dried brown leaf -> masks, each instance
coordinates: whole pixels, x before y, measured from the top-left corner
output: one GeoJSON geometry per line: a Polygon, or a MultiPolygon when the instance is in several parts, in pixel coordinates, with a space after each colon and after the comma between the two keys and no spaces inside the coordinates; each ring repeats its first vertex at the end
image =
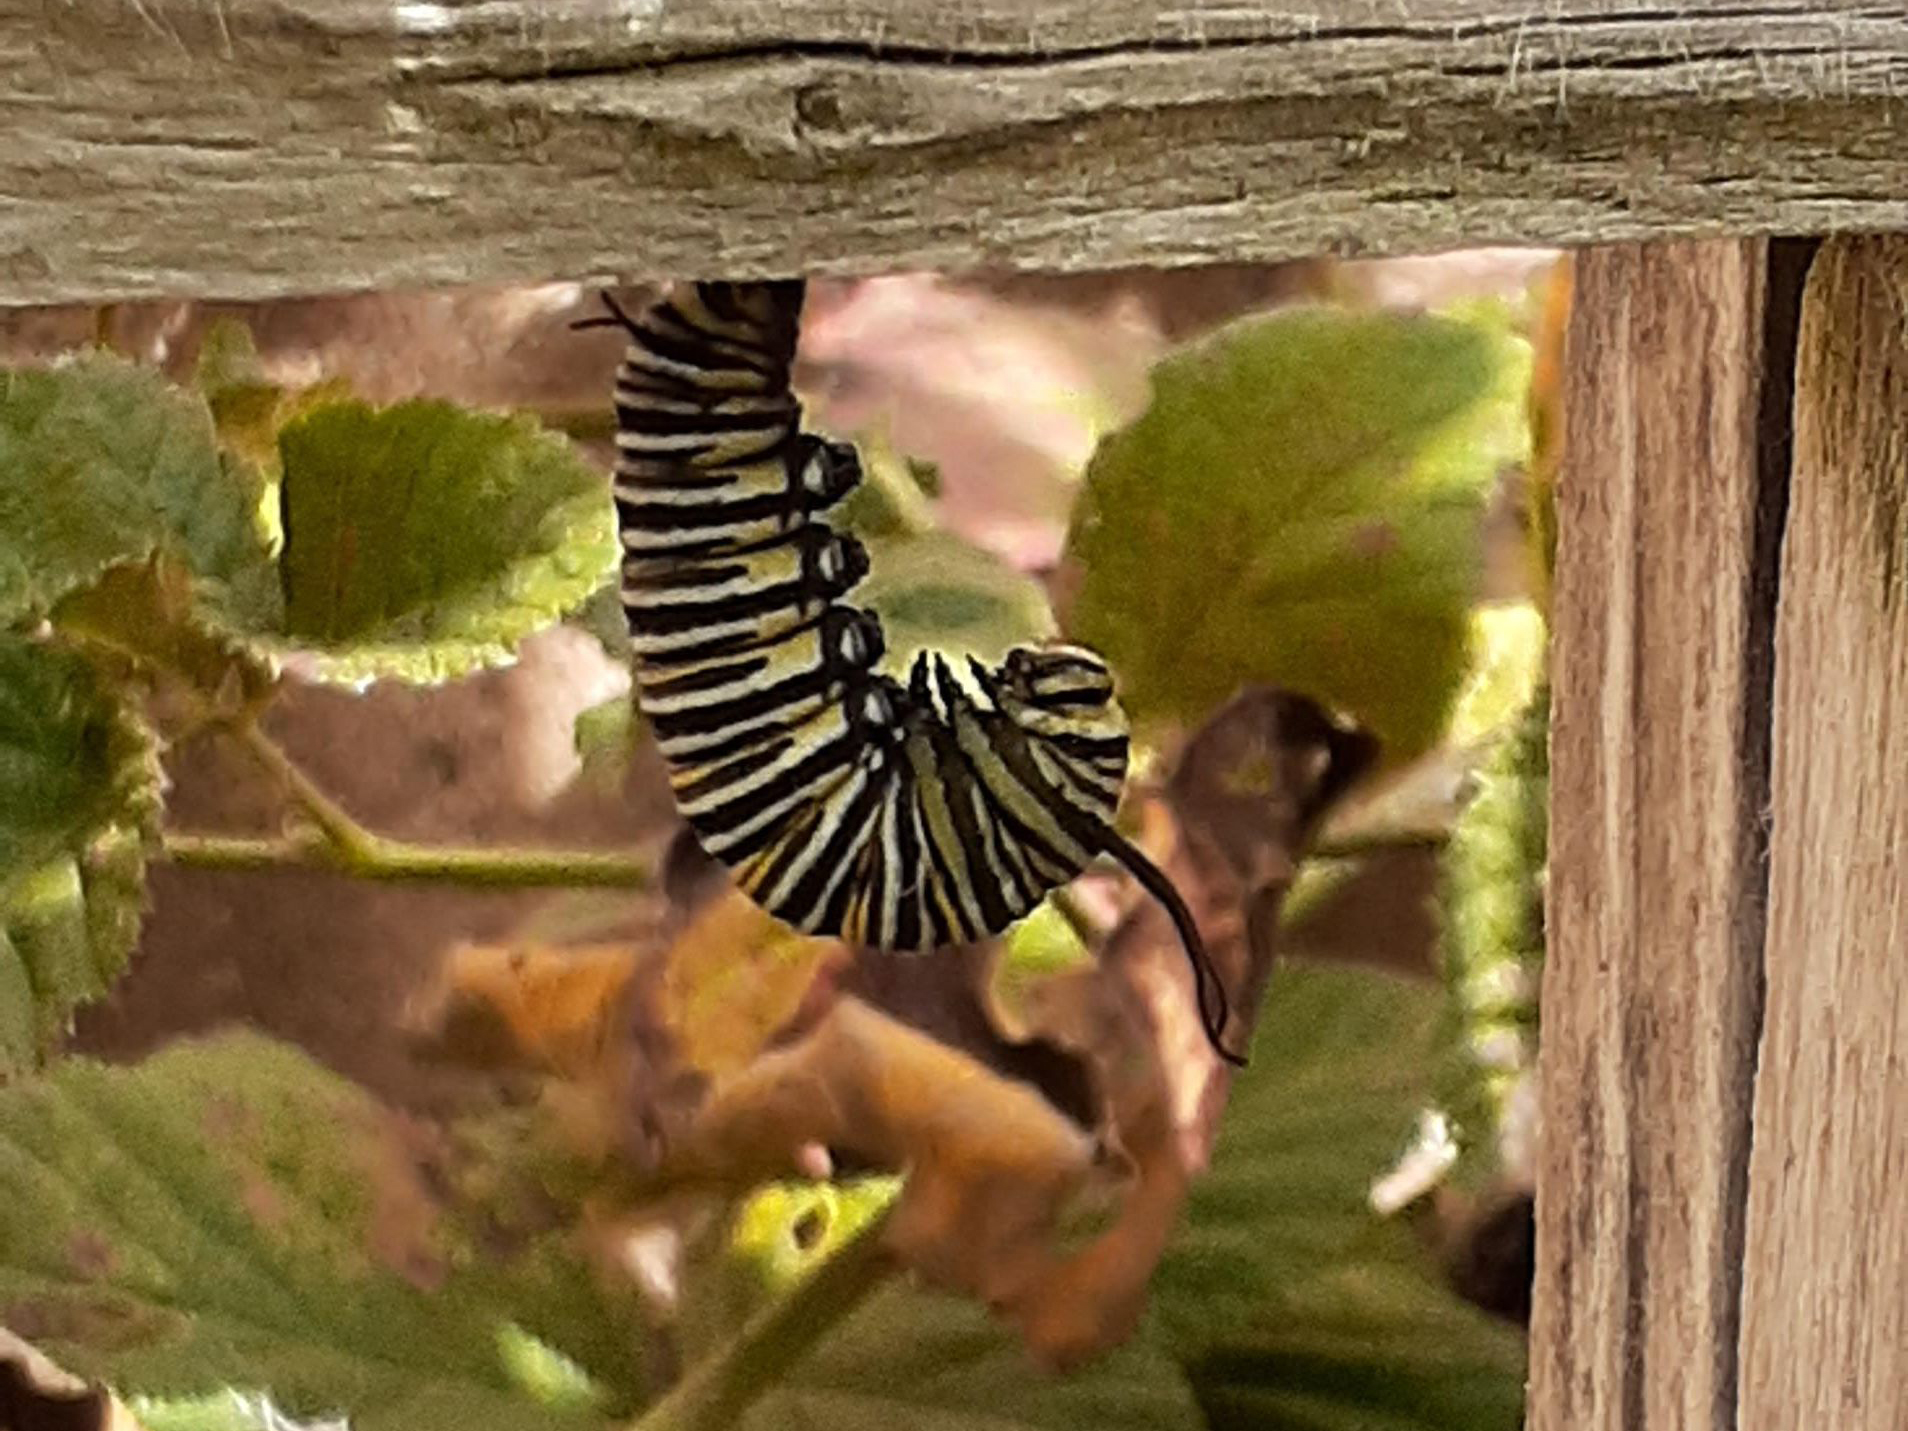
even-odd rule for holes
{"type": "Polygon", "coordinates": [[[435,985],[425,992],[406,1020],[420,1051],[458,1063],[488,1069],[513,1069],[586,1079],[598,1075],[619,1035],[618,1017],[639,963],[635,949],[621,944],[562,946],[524,943],[504,945],[463,944],[450,950],[435,985]]]}
{"type": "MultiPolygon", "coordinates": [[[[1205,1040],[1183,954],[1165,912],[1146,900],[1135,904],[1108,940],[1099,965],[1052,979],[1034,1004],[1032,1022],[1055,1041],[1088,1054],[1109,1112],[1110,1135],[1134,1172],[1114,1223],[1079,1252],[1052,1261],[1042,1275],[1024,1285],[1012,1311],[1033,1353],[1054,1364],[1074,1364],[1125,1339],[1140,1319],[1152,1271],[1165,1251],[1191,1182],[1210,1154],[1230,1077],[1205,1040]]],[[[1279,910],[1307,844],[1325,812],[1376,756],[1373,740],[1335,724],[1314,703],[1285,693],[1256,688],[1234,699],[1187,743],[1160,802],[1178,836],[1162,861],[1194,912],[1209,953],[1233,995],[1234,1043],[1243,1046],[1274,961],[1279,910]]]]}
{"type": "Polygon", "coordinates": [[[838,942],[804,936],[767,913],[734,888],[705,907],[674,942],[666,955],[660,995],[661,1011],[686,1066],[715,1078],[733,1075],[747,1066],[797,1015],[819,972],[846,952],[838,942]]]}
{"type": "Polygon", "coordinates": [[[1028,1085],[999,1077],[974,1060],[850,997],[842,997],[797,1042],[764,1055],[739,1074],[717,1085],[670,1171],[695,1181],[750,1183],[790,1174],[809,1144],[843,1150],[872,1165],[907,1170],[908,1181],[885,1231],[890,1247],[935,1283],[1007,1307],[1051,1267],[1053,1230],[1065,1204],[1083,1187],[1094,1161],[1093,1139],[1028,1085]]]}

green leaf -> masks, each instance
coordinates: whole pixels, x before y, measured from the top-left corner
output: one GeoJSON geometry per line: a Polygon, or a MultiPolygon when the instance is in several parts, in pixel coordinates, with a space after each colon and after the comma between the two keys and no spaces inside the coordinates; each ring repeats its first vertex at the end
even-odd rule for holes
{"type": "Polygon", "coordinates": [[[62,635],[81,643],[93,655],[114,658],[144,670],[162,672],[190,686],[200,708],[194,715],[236,722],[255,716],[276,694],[279,674],[274,662],[254,641],[236,633],[216,611],[209,609],[190,573],[172,559],[160,555],[147,562],[115,566],[91,586],[68,597],[53,611],[52,622],[62,635]]]}
{"type": "Polygon", "coordinates": [[[741,1204],[729,1233],[731,1252],[771,1295],[785,1292],[857,1236],[891,1204],[901,1189],[898,1177],[871,1177],[843,1185],[825,1182],[777,1182],[758,1189],[741,1204]]]}
{"type": "MultiPolygon", "coordinates": [[[[787,1368],[734,1422],[735,1431],[780,1431],[792,1427],[826,1426],[836,1431],[1106,1431],[1194,1431],[1202,1425],[1190,1388],[1149,1324],[1127,1345],[1079,1370],[1058,1377],[1031,1364],[1014,1333],[967,1299],[934,1293],[897,1278],[878,1289],[787,1368]]],[[[788,1182],[768,1185],[747,1198],[713,1243],[692,1254],[679,1330],[685,1353],[692,1364],[725,1345],[752,1316],[818,1272],[891,1204],[900,1180],[875,1176],[844,1185],[788,1182]]]]}
{"type": "Polygon", "coordinates": [[[613,661],[627,664],[630,659],[627,617],[622,604],[618,580],[613,576],[609,582],[600,586],[578,607],[566,617],[567,622],[594,637],[613,661]]]}
{"type": "Polygon", "coordinates": [[[355,1431],[503,1431],[602,1426],[640,1401],[639,1333],[628,1306],[612,1300],[579,1260],[505,1216],[508,1198],[445,1200],[442,1186],[466,1187],[468,1172],[422,1130],[292,1049],[249,1034],[177,1045],[133,1070],[69,1061],[47,1076],[0,1089],[0,1195],[11,1214],[0,1222],[0,1316],[77,1373],[103,1380],[125,1395],[173,1400],[217,1395],[228,1387],[262,1388],[287,1414],[303,1419],[347,1414],[355,1431]],[[522,1336],[534,1337],[578,1364],[609,1398],[603,1413],[548,1404],[541,1374],[526,1377],[522,1336]]]}
{"type": "Polygon", "coordinates": [[[1509,1431],[1520,1424],[1525,1353],[1518,1332],[1464,1303],[1446,1287],[1410,1229],[1371,1212],[1368,1190],[1406,1144],[1423,1107],[1440,1006],[1437,990],[1370,971],[1340,966],[1287,964],[1275,974],[1249,1068],[1237,1079],[1210,1172],[1194,1184],[1185,1224],[1154,1279],[1156,1309],[1216,1431],[1366,1431],[1509,1431]]]}
{"type": "Polygon", "coordinates": [[[41,1056],[34,992],[23,954],[16,948],[6,928],[0,924],[0,1073],[33,1066],[41,1056]]]}
{"type": "Polygon", "coordinates": [[[849,532],[866,541],[931,533],[936,527],[932,499],[939,487],[938,469],[917,462],[896,450],[882,423],[854,435],[864,477],[829,519],[837,529],[849,532]]]}
{"type": "Polygon", "coordinates": [[[1031,1011],[1032,997],[1037,987],[1064,970],[1077,968],[1091,963],[1095,955],[1078,930],[1051,895],[1008,931],[993,970],[991,993],[1001,1012],[1013,1019],[1025,1020],[1031,1011]]]}
{"type": "Polygon", "coordinates": [[[286,1416],[264,1393],[246,1393],[233,1389],[194,1397],[171,1399],[133,1398],[126,1404],[145,1431],[350,1431],[340,1420],[302,1421],[286,1416]]]}
{"type": "Polygon", "coordinates": [[[508,661],[522,640],[581,604],[599,589],[617,558],[608,482],[565,441],[525,418],[469,413],[442,402],[415,401],[380,410],[355,402],[320,406],[281,431],[286,635],[315,656],[316,671],[328,679],[352,682],[383,677],[433,683],[508,661]]]}
{"type": "Polygon", "coordinates": [[[1497,1165],[1498,1141],[1515,1119],[1514,1098],[1534,1069],[1539,1021],[1538,996],[1545,953],[1544,882],[1547,864],[1549,690],[1540,682],[1501,728],[1475,774],[1471,796],[1455,824],[1442,861],[1442,967],[1447,993],[1444,1058],[1440,1061],[1439,1104],[1454,1123],[1468,1178],[1486,1177],[1497,1165]]]}
{"type": "Polygon", "coordinates": [[[626,693],[608,698],[579,712],[573,721],[573,746],[580,763],[578,781],[605,792],[621,789],[647,730],[641,719],[632,696],[626,693]]]}
{"type": "Polygon", "coordinates": [[[1147,1331],[1084,1369],[1059,1377],[1031,1364],[1013,1335],[973,1302],[894,1284],[873,1296],[741,1415],[737,1431],[784,1431],[791,1427],[828,1427],[832,1431],[1198,1431],[1203,1427],[1198,1408],[1178,1366],[1147,1331]]]}
{"type": "Polygon", "coordinates": [[[1469,673],[1453,705],[1447,740],[1465,746],[1494,734],[1520,716],[1543,674],[1547,657],[1547,629],[1541,613],[1529,602],[1480,604],[1470,615],[1469,673]]]}
{"type": "Polygon", "coordinates": [[[221,441],[263,467],[273,462],[277,421],[284,390],[267,378],[249,327],[237,319],[223,318],[210,325],[203,338],[195,372],[196,383],[205,398],[221,441]]]}
{"type": "Polygon", "coordinates": [[[94,581],[107,567],[166,549],[184,561],[220,608],[251,624],[274,620],[278,601],[266,530],[258,517],[259,479],[245,465],[220,455],[205,403],[169,385],[157,371],[94,352],[46,369],[0,372],[0,567],[0,624],[14,624],[94,581]]]}
{"type": "Polygon", "coordinates": [[[63,648],[0,633],[0,1076],[39,1063],[64,1036],[76,1007],[107,992],[136,945],[144,902],[144,851],[158,812],[160,776],[153,736],[137,714],[101,686],[92,668],[63,648]]]}
{"type": "Polygon", "coordinates": [[[195,382],[214,408],[222,394],[270,385],[250,327],[241,319],[222,316],[209,324],[202,338],[194,372],[195,382]]]}
{"type": "Polygon", "coordinates": [[[83,854],[100,833],[113,826],[147,829],[157,818],[160,775],[152,735],[137,714],[101,686],[91,667],[69,651],[41,642],[0,632],[0,899],[4,899],[14,884],[58,856],[83,854]]]}
{"type": "Polygon", "coordinates": [[[1135,423],[1105,440],[1093,458],[1068,543],[1078,583],[1068,622],[1072,635],[1106,654],[1120,677],[1122,699],[1137,721],[1199,721],[1246,683],[1264,682],[1295,690],[1351,714],[1384,741],[1390,759],[1406,759],[1436,741],[1464,666],[1467,612],[1478,573],[1482,503],[1499,471],[1526,451],[1527,349],[1500,328],[1436,316],[1298,308],[1237,324],[1162,361],[1153,372],[1153,403],[1135,423]]]}
{"type": "Polygon", "coordinates": [[[213,418],[220,444],[264,475],[262,494],[269,497],[261,514],[276,551],[280,543],[277,485],[281,476],[278,432],[296,416],[324,405],[349,401],[352,389],[345,379],[333,377],[300,389],[289,389],[269,379],[250,328],[241,320],[221,318],[209,326],[202,342],[194,376],[213,418]]]}
{"type": "Polygon", "coordinates": [[[871,572],[855,593],[855,602],[873,609],[881,618],[889,650],[883,667],[901,673],[919,649],[933,649],[970,654],[989,664],[999,660],[1011,646],[1052,636],[1055,624],[1041,586],[985,550],[948,534],[925,535],[869,541],[871,572]]]}
{"type": "Polygon", "coordinates": [[[1035,978],[1091,962],[1094,956],[1074,924],[1049,897],[1008,931],[1000,964],[1020,976],[1035,978]]]}
{"type": "Polygon", "coordinates": [[[83,860],[63,855],[20,879],[0,906],[0,998],[17,1004],[0,1012],[0,1074],[43,1062],[68,1031],[73,1013],[80,1005],[105,996],[123,971],[136,945],[145,904],[145,850],[140,834],[118,827],[100,836],[83,860]]]}
{"type": "Polygon", "coordinates": [[[607,1399],[602,1387],[579,1365],[550,1344],[512,1323],[499,1330],[496,1344],[511,1381],[544,1404],[566,1410],[585,1411],[600,1409],[607,1399]]]}
{"type": "Polygon", "coordinates": [[[689,1244],[683,1274],[683,1294],[677,1322],[677,1343],[686,1362],[693,1363],[725,1345],[741,1331],[748,1320],[825,1264],[895,1200],[901,1181],[893,1176],[872,1176],[841,1184],[827,1181],[783,1181],[763,1185],[741,1200],[689,1244]]]}

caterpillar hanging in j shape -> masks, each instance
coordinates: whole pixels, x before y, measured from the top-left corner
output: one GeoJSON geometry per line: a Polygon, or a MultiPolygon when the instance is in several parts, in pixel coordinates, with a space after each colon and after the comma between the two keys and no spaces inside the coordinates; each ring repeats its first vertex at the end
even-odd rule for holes
{"type": "Polygon", "coordinates": [[[902,683],[876,670],[885,648],[879,617],[847,600],[870,566],[865,547],[824,519],[862,478],[855,448],[805,432],[790,383],[804,282],[681,284],[637,317],[604,296],[610,315],[577,326],[619,325],[631,339],[616,377],[617,454],[613,490],[623,553],[621,581],[639,704],[667,762],[677,804],[701,844],[760,906],[797,929],[882,949],[921,952],[998,935],[1103,853],[1118,859],[1169,913],[1192,962],[1202,1025],[1222,1058],[1243,1062],[1222,1044],[1228,1001],[1189,912],[1170,880],[1112,827],[1129,758],[1126,726],[1108,666],[1089,649],[1057,643],[1013,648],[995,668],[965,656],[920,652],[902,683]]]}

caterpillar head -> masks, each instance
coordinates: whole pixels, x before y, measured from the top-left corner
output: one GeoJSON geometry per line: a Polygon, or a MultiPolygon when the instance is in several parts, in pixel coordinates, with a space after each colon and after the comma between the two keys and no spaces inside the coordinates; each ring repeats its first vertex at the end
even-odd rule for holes
{"type": "Polygon", "coordinates": [[[1068,800],[1101,825],[1111,821],[1121,799],[1128,759],[1126,718],[1115,696],[1112,675],[1105,663],[1089,649],[1057,643],[1012,648],[989,681],[993,698],[1002,715],[1045,752],[1046,759],[1070,772],[1060,787],[1068,800]]]}
{"type": "Polygon", "coordinates": [[[1120,741],[1123,750],[1127,732],[1125,714],[1117,702],[1112,672],[1097,654],[1083,647],[1055,642],[1037,646],[1016,646],[1008,652],[996,675],[996,697],[1003,712],[1029,734],[1047,737],[1067,735],[1103,741],[1120,741]]]}

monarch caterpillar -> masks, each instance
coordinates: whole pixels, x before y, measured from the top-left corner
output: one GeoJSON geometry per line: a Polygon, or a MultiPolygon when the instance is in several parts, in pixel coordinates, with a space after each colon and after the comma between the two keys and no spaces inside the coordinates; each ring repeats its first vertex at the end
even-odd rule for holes
{"type": "Polygon", "coordinates": [[[637,318],[603,295],[609,313],[576,326],[621,326],[631,339],[616,376],[617,455],[613,489],[623,552],[621,583],[639,701],[668,766],[678,807],[704,847],[764,909],[800,930],[890,950],[920,952],[997,935],[1104,853],[1118,859],[1169,912],[1193,966],[1201,1021],[1214,1049],[1230,1062],[1243,1062],[1222,1044],[1228,1001],[1187,907],[1167,877],[1112,827],[1127,768],[1128,738],[1109,669],[1091,650],[1057,643],[1012,648],[997,667],[931,650],[915,656],[904,684],[875,670],[886,650],[879,618],[845,599],[870,569],[864,546],[823,519],[862,479],[855,448],[805,432],[790,383],[804,282],[679,285],[637,318]]]}

